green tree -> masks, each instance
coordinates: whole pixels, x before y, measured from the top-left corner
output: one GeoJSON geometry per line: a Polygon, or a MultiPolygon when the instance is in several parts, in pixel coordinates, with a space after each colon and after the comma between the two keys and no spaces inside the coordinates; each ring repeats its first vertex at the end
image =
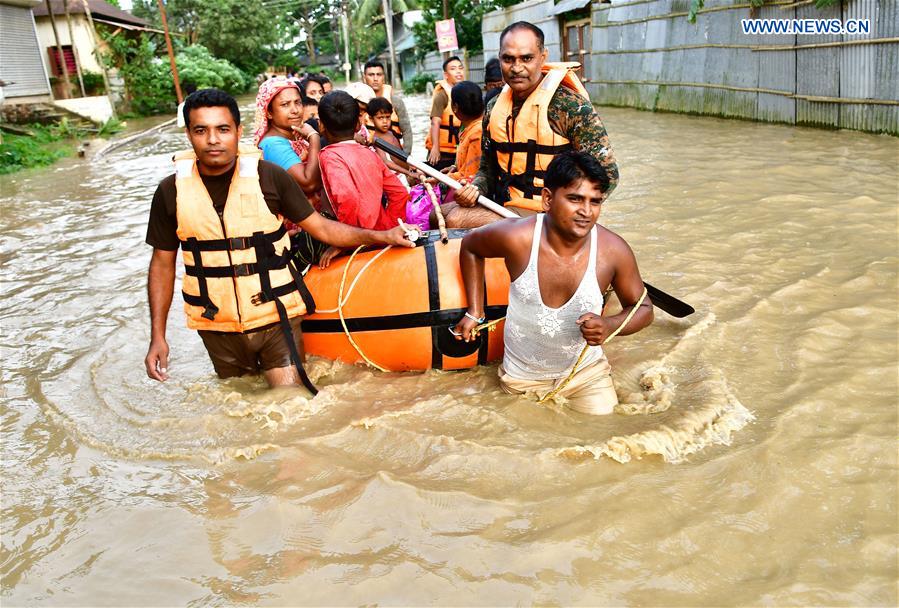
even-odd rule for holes
{"type": "Polygon", "coordinates": [[[251,80],[238,68],[226,60],[218,59],[211,54],[209,50],[200,45],[192,45],[184,49],[177,54],[176,59],[180,78],[183,83],[191,83],[197,88],[204,88],[215,87],[233,94],[246,92],[251,80]]]}
{"type": "MultiPolygon", "coordinates": [[[[353,21],[359,25],[363,25],[375,22],[384,22],[383,0],[361,0],[355,12],[353,21]]],[[[399,14],[411,10],[419,9],[419,4],[418,0],[390,0],[391,9],[394,14],[399,14]]]]}
{"type": "MultiPolygon", "coordinates": [[[[227,60],[249,73],[257,73],[264,68],[267,55],[271,55],[271,48],[282,42],[285,33],[284,18],[286,11],[271,8],[259,2],[247,2],[240,0],[167,0],[165,7],[170,31],[183,35],[175,37],[176,44],[183,45],[201,44],[210,50],[215,57],[227,60]]],[[[132,12],[161,27],[161,20],[154,0],[134,0],[132,12]]]]}
{"type": "MultiPolygon", "coordinates": [[[[454,18],[460,47],[472,52],[483,50],[483,42],[481,30],[481,24],[483,15],[498,8],[517,4],[521,0],[449,0],[448,12],[450,18],[454,18]]],[[[419,0],[423,13],[423,20],[412,27],[418,42],[416,49],[416,54],[420,59],[429,52],[437,50],[435,23],[443,19],[443,0],[419,0]]]]}

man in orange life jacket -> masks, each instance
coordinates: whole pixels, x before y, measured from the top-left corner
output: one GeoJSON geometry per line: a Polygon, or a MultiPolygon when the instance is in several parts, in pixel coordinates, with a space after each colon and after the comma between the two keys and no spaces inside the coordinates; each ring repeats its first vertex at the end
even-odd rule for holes
{"type": "Polygon", "coordinates": [[[428,164],[440,170],[450,166],[454,163],[459,140],[459,133],[460,121],[452,112],[451,103],[451,91],[453,86],[465,79],[464,67],[460,57],[453,56],[443,62],[444,78],[436,82],[430,111],[431,125],[426,142],[426,148],[429,152],[428,157],[428,164]]]}
{"type": "MultiPolygon", "coordinates": [[[[385,83],[385,73],[383,63],[374,60],[365,63],[363,73],[365,83],[371,87],[377,97],[382,97],[390,101],[393,108],[391,119],[391,129],[400,141],[405,152],[411,155],[413,143],[412,127],[401,95],[395,91],[391,85],[385,83]]],[[[370,132],[374,129],[374,125],[370,122],[367,126],[370,132]]]]}
{"type": "Polygon", "coordinates": [[[568,150],[584,151],[598,160],[608,173],[610,184],[603,197],[607,197],[618,183],[618,169],[604,126],[589,100],[586,90],[573,73],[576,64],[548,64],[543,32],[531,23],[520,21],[510,25],[501,33],[499,54],[500,66],[506,86],[488,103],[483,120],[482,157],[480,167],[472,182],[456,193],[455,200],[460,207],[445,210],[447,226],[461,228],[476,227],[498,220],[500,216],[476,206],[478,194],[482,194],[522,215],[530,215],[542,210],[541,196],[545,170],[556,155],[568,150]]]}
{"type": "Polygon", "coordinates": [[[203,89],[189,96],[182,109],[192,150],[175,154],[175,174],[160,182],[152,202],[146,240],[154,249],[149,267],[148,291],[151,320],[151,340],[145,362],[147,376],[158,381],[167,380],[169,348],[165,338],[168,311],[173,297],[177,250],[181,247],[185,268],[182,285],[188,328],[198,330],[218,375],[223,378],[262,372],[271,386],[296,384],[300,379],[314,394],[315,390],[302,368],[302,337],[300,326],[301,316],[314,311],[314,303],[290,257],[290,241],[281,219],[286,218],[318,240],[343,248],[372,243],[411,246],[400,227],[387,231],[366,230],[331,221],[316,213],[299,187],[282,168],[262,160],[257,149],[237,146],[242,133],[238,108],[233,96],[215,89],[203,89]]]}

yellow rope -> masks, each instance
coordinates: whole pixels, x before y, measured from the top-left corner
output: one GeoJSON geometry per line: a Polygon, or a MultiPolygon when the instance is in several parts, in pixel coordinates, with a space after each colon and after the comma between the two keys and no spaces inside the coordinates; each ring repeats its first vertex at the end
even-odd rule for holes
{"type": "MultiPolygon", "coordinates": [[[[558,385],[544,396],[538,399],[538,403],[543,403],[553,398],[571,382],[577,371],[590,346],[586,343],[577,359],[568,376],[558,385]]],[[[602,342],[603,346],[609,342],[620,333],[630,321],[643,302],[647,295],[647,290],[644,286],[643,292],[637,302],[621,324],[602,342]]]]}
{"type": "Polygon", "coordinates": [[[336,307],[332,309],[316,309],[316,313],[321,314],[329,314],[338,313],[339,307],[345,304],[353,292],[360,278],[374,262],[390,249],[393,247],[391,246],[386,246],[369,260],[362,268],[353,280],[346,292],[345,296],[341,299],[339,299],[336,307]]]}
{"type": "MultiPolygon", "coordinates": [[[[350,256],[343,270],[342,277],[339,285],[337,310],[342,327],[345,334],[351,345],[367,364],[382,372],[390,371],[382,367],[368,358],[357,344],[351,335],[346,324],[343,312],[343,307],[345,303],[343,296],[343,292],[349,268],[357,254],[364,246],[360,244],[350,256]]],[[[391,249],[388,245],[384,250],[391,249]]],[[[362,271],[366,270],[363,267],[362,271]]]]}
{"type": "Polygon", "coordinates": [[[507,317],[504,316],[499,318],[482,324],[475,327],[472,331],[472,337],[476,336],[479,332],[486,329],[491,332],[496,330],[496,325],[502,321],[507,317]]]}

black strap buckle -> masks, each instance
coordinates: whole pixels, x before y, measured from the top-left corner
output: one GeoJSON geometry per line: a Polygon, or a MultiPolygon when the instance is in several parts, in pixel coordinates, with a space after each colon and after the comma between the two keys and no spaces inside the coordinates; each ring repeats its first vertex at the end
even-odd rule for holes
{"type": "Polygon", "coordinates": [[[219,308],[214,304],[210,302],[206,306],[201,316],[206,319],[212,321],[214,320],[216,315],[219,311],[219,308]]]}
{"type": "Polygon", "coordinates": [[[238,264],[233,266],[232,267],[232,274],[234,278],[240,277],[244,277],[252,275],[256,273],[255,264],[238,264]]]}
{"type": "Polygon", "coordinates": [[[227,239],[228,243],[229,250],[241,250],[250,248],[251,246],[248,239],[245,237],[231,237],[227,239]]]}

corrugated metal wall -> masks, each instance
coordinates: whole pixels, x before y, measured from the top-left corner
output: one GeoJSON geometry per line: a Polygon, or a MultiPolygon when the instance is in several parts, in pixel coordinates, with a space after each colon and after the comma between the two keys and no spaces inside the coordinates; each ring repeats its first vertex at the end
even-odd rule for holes
{"type": "MultiPolygon", "coordinates": [[[[594,102],[601,104],[861,130],[899,135],[899,105],[888,105],[899,100],[899,42],[855,45],[841,44],[852,40],[899,38],[899,0],[846,0],[822,11],[812,3],[787,0],[769,0],[765,7],[749,10],[747,0],[707,0],[694,25],[684,15],[689,9],[690,0],[615,0],[615,4],[592,2],[592,81],[588,86],[594,102]],[[869,19],[873,30],[867,35],[743,35],[740,20],[750,17],[784,19],[869,19]],[[793,48],[826,43],[841,43],[839,47],[793,48]],[[866,100],[885,100],[885,104],[861,103],[866,100]]],[[[548,16],[554,4],[551,0],[532,0],[487,14],[482,25],[485,55],[492,56],[498,51],[498,33],[508,24],[518,20],[532,21],[546,32],[551,61],[559,59],[559,18],[548,16]]]]}
{"type": "Polygon", "coordinates": [[[14,83],[3,88],[3,97],[8,100],[12,98],[50,94],[49,84],[43,67],[41,51],[37,39],[30,7],[12,6],[0,3],[0,23],[2,27],[0,34],[0,80],[14,83]]]}

